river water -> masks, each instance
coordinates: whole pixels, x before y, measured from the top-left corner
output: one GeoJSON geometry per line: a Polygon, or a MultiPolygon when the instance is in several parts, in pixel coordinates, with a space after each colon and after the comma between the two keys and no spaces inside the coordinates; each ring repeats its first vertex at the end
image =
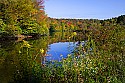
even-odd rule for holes
{"type": "Polygon", "coordinates": [[[24,40],[20,41],[0,41],[0,83],[5,83],[12,82],[16,79],[14,78],[21,78],[21,76],[25,76],[24,73],[25,71],[26,73],[28,69],[30,72],[31,67],[34,63],[34,61],[38,63],[36,64],[41,64],[41,65],[45,63],[46,61],[50,61],[54,60],[61,61],[62,58],[66,58],[68,54],[71,54],[76,46],[77,46],[79,40],[80,41],[84,41],[83,33],[82,35],[72,36],[71,38],[72,33],[63,33],[57,32],[59,33],[54,33],[49,36],[42,37],[38,39],[35,40],[33,39],[24,40]],[[43,49],[44,51],[42,54],[40,51],[40,49],[43,49]],[[18,77],[15,77],[16,76],[18,77]]]}
{"type": "Polygon", "coordinates": [[[47,61],[51,60],[55,60],[59,61],[63,58],[66,58],[68,54],[71,54],[76,46],[77,44],[77,42],[57,42],[59,43],[54,43],[49,45],[48,52],[46,54],[49,56],[46,56],[46,59],[47,61]]]}

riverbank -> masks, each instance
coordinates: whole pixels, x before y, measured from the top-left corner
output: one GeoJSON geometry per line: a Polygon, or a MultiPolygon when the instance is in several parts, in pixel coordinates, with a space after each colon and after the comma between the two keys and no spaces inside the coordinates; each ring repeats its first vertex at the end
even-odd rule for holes
{"type": "Polygon", "coordinates": [[[31,34],[20,34],[13,36],[15,35],[0,35],[0,41],[19,41],[33,39],[37,39],[43,36],[48,36],[45,34],[39,34],[33,33],[31,34]]]}

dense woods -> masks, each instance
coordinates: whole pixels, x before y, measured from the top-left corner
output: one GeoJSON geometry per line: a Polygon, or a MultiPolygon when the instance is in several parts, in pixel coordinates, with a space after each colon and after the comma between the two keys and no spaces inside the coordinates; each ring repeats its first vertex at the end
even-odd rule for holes
{"type": "MultiPolygon", "coordinates": [[[[33,37],[44,35],[41,39],[29,41],[21,40],[20,39],[19,43],[12,41],[11,49],[4,44],[0,46],[0,70],[3,70],[5,64],[11,64],[8,69],[11,74],[13,79],[12,82],[23,83],[25,82],[30,83],[87,83],[125,83],[125,73],[125,15],[120,16],[108,19],[101,20],[97,19],[70,19],[62,18],[64,19],[51,18],[46,15],[44,9],[44,0],[0,0],[0,43],[5,41],[9,38],[16,37],[20,37],[23,35],[33,37]],[[79,40],[79,44],[75,48],[72,54],[69,54],[66,59],[62,59],[60,62],[54,61],[48,63],[41,66],[41,61],[40,63],[36,60],[42,57],[45,53],[48,47],[48,42],[52,43],[60,41],[62,42],[66,41],[70,42],[75,42],[75,40],[79,40]],[[13,69],[14,73],[11,72],[11,65],[13,69]],[[57,32],[56,35],[52,33],[57,32]],[[78,37],[79,34],[81,38],[78,37]],[[35,45],[34,47],[31,45],[35,45]]],[[[2,78],[8,78],[8,80],[2,80],[9,82],[11,78],[5,74],[2,78]]]]}
{"type": "Polygon", "coordinates": [[[46,16],[44,11],[44,7],[40,5],[43,5],[43,0],[35,1],[37,0],[1,0],[0,3],[0,32],[1,36],[3,34],[7,34],[3,36],[5,36],[9,35],[13,36],[21,34],[27,34],[34,33],[41,34],[48,33],[48,28],[47,28],[48,26],[46,22],[47,22],[46,19],[47,21],[47,16],[46,16]]]}
{"type": "Polygon", "coordinates": [[[57,31],[82,31],[88,29],[88,28],[90,29],[94,28],[93,29],[101,26],[114,25],[118,24],[120,25],[124,25],[125,21],[125,15],[122,15],[118,17],[110,19],[103,20],[93,19],[56,19],[47,17],[45,13],[43,3],[45,1],[41,0],[36,1],[34,0],[1,0],[0,3],[0,33],[2,37],[2,34],[7,35],[13,35],[13,36],[21,34],[29,34],[33,33],[40,34],[48,34],[50,29],[50,32],[57,31]]]}
{"type": "Polygon", "coordinates": [[[47,17],[45,13],[43,3],[45,2],[42,0],[7,0],[1,0],[0,3],[0,35],[4,34],[4,36],[10,35],[13,36],[24,34],[30,34],[34,33],[39,34],[49,34],[49,32],[60,31],[83,31],[89,29],[93,29],[97,28],[101,26],[108,26],[112,25],[113,26],[117,24],[122,25],[124,25],[125,21],[125,15],[122,15],[118,17],[104,20],[92,19],[59,19],[51,18],[47,17]]]}
{"type": "Polygon", "coordinates": [[[104,26],[117,25],[124,25],[124,23],[125,15],[121,15],[121,16],[109,19],[102,20],[94,19],[59,19],[49,18],[50,22],[50,30],[55,31],[63,31],[61,30],[66,31],[83,31],[88,29],[92,29],[93,28],[94,29],[95,27],[95,29],[101,26],[106,27],[104,26]]]}

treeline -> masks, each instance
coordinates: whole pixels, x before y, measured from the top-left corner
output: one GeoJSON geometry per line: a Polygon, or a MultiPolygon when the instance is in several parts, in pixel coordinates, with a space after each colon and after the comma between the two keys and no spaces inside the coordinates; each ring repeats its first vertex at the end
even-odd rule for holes
{"type": "Polygon", "coordinates": [[[110,19],[103,20],[93,19],[56,19],[47,17],[47,15],[45,13],[43,4],[44,2],[44,0],[0,0],[0,37],[5,36],[11,35],[12,36],[20,35],[25,34],[29,34],[29,35],[33,33],[34,34],[49,34],[49,32],[60,31],[76,31],[76,32],[89,30],[93,29],[94,31],[96,28],[108,26],[123,25],[125,25],[125,15],[122,15],[118,17],[110,19]]]}
{"type": "Polygon", "coordinates": [[[118,25],[125,25],[125,15],[121,15],[121,16],[109,19],[104,20],[92,19],[59,19],[49,18],[50,22],[50,29],[49,27],[50,31],[82,31],[94,28],[97,28],[103,26],[118,25]]]}

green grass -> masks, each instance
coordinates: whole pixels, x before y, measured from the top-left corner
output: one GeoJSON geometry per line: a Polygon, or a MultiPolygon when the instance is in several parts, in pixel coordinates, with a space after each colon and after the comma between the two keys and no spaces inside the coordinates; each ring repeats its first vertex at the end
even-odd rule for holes
{"type": "MultiPolygon", "coordinates": [[[[69,54],[67,58],[66,59],[62,59],[62,61],[60,62],[55,61],[49,62],[43,66],[39,65],[36,61],[36,60],[29,56],[27,50],[23,50],[25,51],[27,55],[26,57],[22,56],[26,59],[26,58],[28,55],[27,61],[23,61],[24,59],[22,59],[21,64],[22,62],[21,67],[24,74],[22,74],[22,77],[18,77],[18,75],[16,76],[17,80],[20,80],[17,78],[23,79],[24,81],[23,82],[27,81],[25,80],[24,79],[26,78],[30,81],[27,82],[47,83],[124,83],[125,81],[125,36],[124,38],[125,32],[124,27],[116,26],[115,25],[113,30],[109,28],[100,28],[98,29],[100,32],[104,32],[100,35],[101,34],[94,34],[94,31],[90,31],[90,33],[88,33],[88,39],[86,43],[84,40],[85,44],[85,45],[80,44],[74,49],[74,53],[73,54],[69,54]],[[32,79],[34,81],[31,81],[28,79],[32,79]],[[99,37],[99,38],[96,37],[100,36],[99,37]]],[[[27,42],[24,42],[24,46],[25,46],[23,49],[29,49],[29,44],[28,46],[27,42]]]]}

